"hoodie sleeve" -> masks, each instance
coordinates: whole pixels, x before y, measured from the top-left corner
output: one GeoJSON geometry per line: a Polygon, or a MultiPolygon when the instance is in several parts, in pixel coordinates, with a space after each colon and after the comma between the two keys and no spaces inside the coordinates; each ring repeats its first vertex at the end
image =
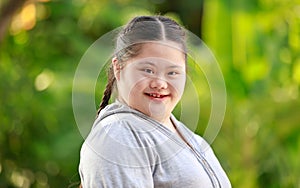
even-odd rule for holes
{"type": "Polygon", "coordinates": [[[111,123],[104,126],[98,125],[94,127],[82,147],[79,167],[79,171],[83,188],[100,188],[104,187],[109,188],[116,188],[114,187],[123,188],[138,188],[143,187],[148,188],[153,187],[152,171],[155,158],[149,146],[146,137],[137,130],[127,121],[117,121],[112,123],[111,123]]]}

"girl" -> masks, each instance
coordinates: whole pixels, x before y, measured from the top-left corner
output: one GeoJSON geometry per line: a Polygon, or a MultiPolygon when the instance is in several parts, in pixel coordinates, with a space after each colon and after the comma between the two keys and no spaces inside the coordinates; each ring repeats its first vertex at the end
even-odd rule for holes
{"type": "Polygon", "coordinates": [[[172,115],[172,111],[181,98],[185,88],[187,54],[184,29],[174,21],[164,16],[142,16],[133,18],[119,34],[116,43],[115,51],[108,75],[108,82],[98,112],[98,116],[89,135],[82,146],[79,170],[82,186],[86,188],[93,187],[107,187],[111,188],[122,187],[148,188],[170,187],[174,188],[225,187],[231,187],[230,182],[209,145],[199,136],[190,131],[184,124],[180,122],[172,115]],[[117,94],[116,101],[111,104],[107,104],[114,89],[117,94]]]}

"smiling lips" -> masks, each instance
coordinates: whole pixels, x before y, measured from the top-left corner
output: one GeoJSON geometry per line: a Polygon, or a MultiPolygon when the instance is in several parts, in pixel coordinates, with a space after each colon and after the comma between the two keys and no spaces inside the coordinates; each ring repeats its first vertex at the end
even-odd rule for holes
{"type": "Polygon", "coordinates": [[[152,98],[161,99],[162,99],[169,96],[170,95],[165,95],[157,93],[145,93],[146,95],[152,98]]]}

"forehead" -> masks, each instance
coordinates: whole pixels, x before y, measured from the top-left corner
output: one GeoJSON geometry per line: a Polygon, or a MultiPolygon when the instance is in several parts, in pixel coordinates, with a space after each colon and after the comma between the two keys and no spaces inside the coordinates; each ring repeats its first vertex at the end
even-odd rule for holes
{"type": "Polygon", "coordinates": [[[179,45],[173,42],[149,42],[141,44],[141,48],[137,56],[133,57],[134,61],[136,61],[140,59],[153,59],[151,60],[157,59],[164,60],[167,62],[171,62],[178,65],[184,66],[185,64],[185,55],[183,51],[181,50],[179,45]]]}

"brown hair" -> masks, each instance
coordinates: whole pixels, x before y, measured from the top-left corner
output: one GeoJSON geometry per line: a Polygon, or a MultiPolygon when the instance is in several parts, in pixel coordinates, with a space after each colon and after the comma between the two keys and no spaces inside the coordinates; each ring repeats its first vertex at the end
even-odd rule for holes
{"type": "MultiPolygon", "coordinates": [[[[168,17],[162,16],[139,16],[132,19],[122,30],[117,36],[115,50],[114,54],[118,61],[118,63],[123,62],[134,56],[138,54],[141,47],[141,43],[149,41],[171,41],[179,44],[182,49],[185,53],[185,57],[186,59],[186,54],[185,33],[184,29],[176,22],[168,17]]],[[[97,114],[99,115],[100,111],[108,105],[115,84],[115,80],[113,68],[113,65],[111,64],[108,70],[108,80],[97,114]]]]}

